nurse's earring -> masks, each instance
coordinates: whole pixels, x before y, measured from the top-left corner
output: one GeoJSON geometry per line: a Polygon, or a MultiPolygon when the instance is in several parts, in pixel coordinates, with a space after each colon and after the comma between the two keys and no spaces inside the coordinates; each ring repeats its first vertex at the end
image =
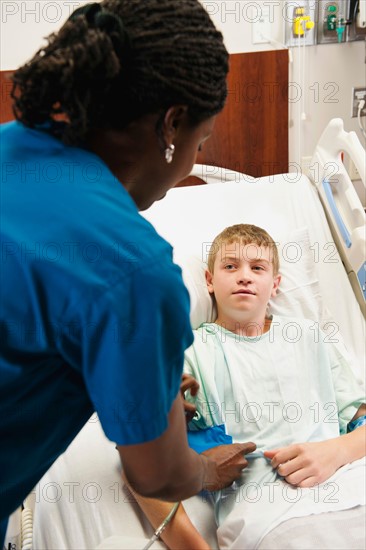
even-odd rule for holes
{"type": "Polygon", "coordinates": [[[172,162],[174,153],[175,151],[175,146],[172,144],[165,149],[165,158],[167,163],[169,164],[172,162]]]}

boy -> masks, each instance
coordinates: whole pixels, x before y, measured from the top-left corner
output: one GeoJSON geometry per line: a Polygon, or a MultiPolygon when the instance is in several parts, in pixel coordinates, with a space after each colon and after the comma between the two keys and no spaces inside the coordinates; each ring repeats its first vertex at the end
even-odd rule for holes
{"type": "MultiPolygon", "coordinates": [[[[221,548],[254,548],[268,531],[286,519],[317,513],[340,510],[365,504],[364,484],[361,476],[364,470],[365,442],[365,411],[364,396],[345,360],[323,334],[314,333],[312,322],[300,319],[268,317],[266,312],[269,299],[275,296],[280,283],[278,250],[267,232],[255,226],[242,224],[227,228],[215,238],[209,253],[206,277],[208,290],[215,298],[218,312],[215,323],[205,323],[196,331],[194,344],[186,351],[185,372],[197,380],[200,389],[193,385],[192,379],[184,380],[184,389],[192,385],[194,395],[186,397],[197,409],[196,416],[189,424],[189,439],[194,447],[194,431],[205,430],[199,434],[218,434],[218,442],[223,428],[227,431],[221,441],[254,441],[258,447],[244,472],[240,482],[228,490],[215,493],[215,514],[219,525],[218,538],[221,548]],[[330,488],[337,492],[337,498],[331,498],[330,488]],[[357,429],[347,432],[356,423],[357,429]]],[[[180,507],[178,514],[162,537],[169,546],[191,548],[208,548],[180,507]]],[[[142,504],[153,524],[165,514],[164,504],[142,504]]]]}

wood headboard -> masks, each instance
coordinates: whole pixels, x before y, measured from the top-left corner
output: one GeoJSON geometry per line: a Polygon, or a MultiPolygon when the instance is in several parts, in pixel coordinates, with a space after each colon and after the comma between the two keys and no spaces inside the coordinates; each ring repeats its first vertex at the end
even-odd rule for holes
{"type": "MultiPolygon", "coordinates": [[[[218,115],[213,134],[197,157],[197,163],[220,166],[257,177],[288,172],[288,50],[270,51],[238,54],[230,54],[230,69],[228,77],[228,98],[224,110],[218,115]]],[[[10,94],[11,86],[9,79],[10,70],[0,73],[1,96],[2,104],[0,122],[5,122],[13,119],[10,94]]],[[[188,177],[181,185],[190,185],[203,182],[188,177]]]]}

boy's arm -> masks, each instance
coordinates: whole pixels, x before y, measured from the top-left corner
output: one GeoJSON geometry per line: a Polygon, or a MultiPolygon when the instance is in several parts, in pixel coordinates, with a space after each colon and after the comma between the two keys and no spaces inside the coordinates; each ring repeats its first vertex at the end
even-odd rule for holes
{"type": "MultiPolygon", "coordinates": [[[[325,481],[337,470],[342,466],[353,461],[366,456],[366,426],[363,425],[351,432],[326,441],[295,444],[282,448],[271,450],[264,453],[267,458],[271,459],[271,464],[286,481],[293,485],[301,487],[310,487],[325,481]]],[[[361,416],[365,415],[366,405],[362,404],[352,419],[353,420],[361,416]]]]}
{"type": "MultiPolygon", "coordinates": [[[[160,537],[168,547],[169,549],[202,550],[211,550],[208,544],[199,533],[191,522],[182,504],[180,504],[174,516],[163,532],[160,537]]],[[[154,529],[157,529],[168,515],[172,508],[173,504],[159,500],[143,497],[139,495],[129,486],[124,476],[124,481],[148,519],[154,529]]]]}

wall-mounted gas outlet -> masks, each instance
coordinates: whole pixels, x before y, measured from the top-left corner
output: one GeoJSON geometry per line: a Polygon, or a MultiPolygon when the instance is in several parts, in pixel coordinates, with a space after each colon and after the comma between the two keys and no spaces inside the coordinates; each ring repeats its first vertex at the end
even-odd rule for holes
{"type": "Polygon", "coordinates": [[[316,11],[315,7],[316,3],[312,0],[287,0],[285,3],[284,15],[285,25],[285,44],[290,47],[295,47],[301,45],[313,45],[316,43],[315,22],[316,11]]]}
{"type": "Polygon", "coordinates": [[[363,99],[364,101],[365,99],[365,104],[362,110],[361,111],[361,116],[366,116],[366,88],[364,87],[356,87],[352,89],[352,118],[358,117],[359,102],[363,99]]]}
{"type": "Polygon", "coordinates": [[[318,5],[318,15],[317,38],[318,44],[337,43],[345,42],[347,34],[346,30],[347,18],[349,11],[349,4],[350,0],[319,0],[318,5]]]}

